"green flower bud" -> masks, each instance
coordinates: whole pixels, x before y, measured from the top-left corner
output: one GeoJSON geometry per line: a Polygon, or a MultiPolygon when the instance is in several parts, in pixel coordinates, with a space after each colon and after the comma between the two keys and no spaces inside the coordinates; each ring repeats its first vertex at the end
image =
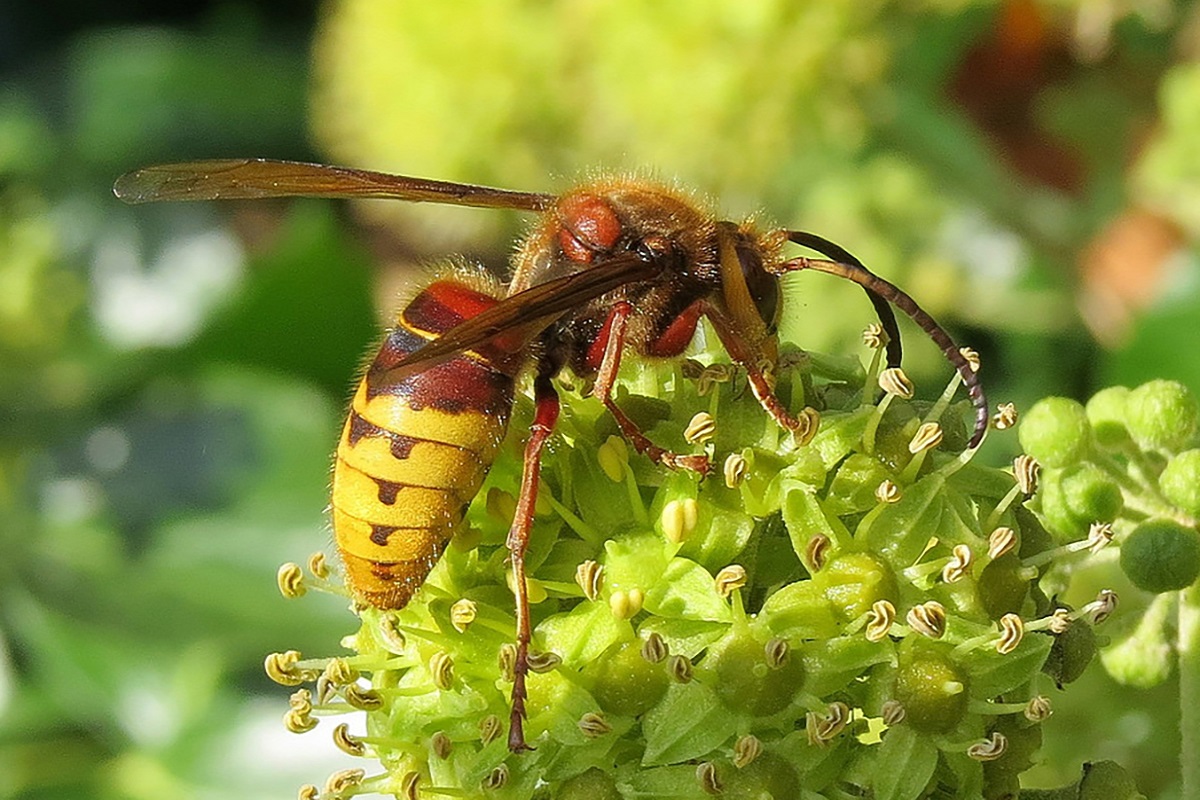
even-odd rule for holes
{"type": "Polygon", "coordinates": [[[1192,449],[1180,453],[1169,460],[1159,478],[1159,486],[1164,496],[1171,502],[1188,513],[1195,515],[1200,514],[1200,449],[1192,449]]]}
{"type": "Polygon", "coordinates": [[[661,699],[669,686],[669,677],[662,665],[649,662],[642,655],[642,640],[632,640],[614,646],[586,667],[583,674],[585,679],[591,681],[591,693],[603,710],[617,715],[636,716],[644,713],[661,699]]]}
{"type": "Polygon", "coordinates": [[[1083,800],[1145,800],[1145,796],[1139,792],[1135,782],[1123,767],[1112,761],[1101,761],[1084,764],[1084,775],[1079,784],[1078,799],[1083,800]]]}
{"type": "Polygon", "coordinates": [[[1141,523],[1122,543],[1120,561],[1122,569],[1136,586],[1150,592],[1159,593],[1181,589],[1193,584],[1200,573],[1200,536],[1195,529],[1187,528],[1174,521],[1157,519],[1141,523]]]}
{"type": "Polygon", "coordinates": [[[987,564],[978,576],[977,589],[981,604],[991,619],[996,620],[1008,613],[1018,613],[1026,598],[1029,588],[1029,581],[1024,576],[1020,557],[1014,552],[1009,552],[987,564]]]}
{"type": "Polygon", "coordinates": [[[1041,725],[1029,725],[1023,716],[1012,714],[998,717],[991,727],[991,732],[1003,734],[1008,745],[1000,758],[984,762],[982,766],[990,797],[1003,797],[1005,792],[1010,792],[1012,797],[1018,797],[1020,790],[1019,774],[1032,767],[1037,759],[1037,753],[1043,742],[1043,729],[1041,725]]]}
{"type": "Polygon", "coordinates": [[[1060,397],[1048,397],[1037,402],[1021,420],[1018,435],[1022,448],[1045,467],[1062,467],[1080,461],[1086,456],[1090,441],[1091,428],[1082,405],[1072,399],[1060,397]]]}
{"type": "Polygon", "coordinates": [[[1042,472],[1037,493],[1041,504],[1040,513],[1046,528],[1061,542],[1076,540],[1084,536],[1092,520],[1075,512],[1068,501],[1063,485],[1063,477],[1068,470],[1062,469],[1047,469],[1042,472]]]}
{"type": "Polygon", "coordinates": [[[871,609],[874,603],[880,600],[898,601],[898,589],[892,570],[878,558],[867,553],[846,553],[830,558],[814,579],[843,623],[856,619],[871,609]]]}
{"type": "Polygon", "coordinates": [[[723,704],[730,710],[762,716],[773,714],[787,707],[804,683],[804,667],[802,658],[791,657],[776,665],[768,664],[766,645],[746,632],[734,631],[710,647],[702,664],[723,704]]]}
{"type": "Polygon", "coordinates": [[[1126,404],[1126,423],[1133,438],[1142,448],[1175,451],[1183,449],[1191,442],[1200,418],[1200,407],[1189,389],[1176,381],[1154,380],[1141,385],[1130,392],[1126,404]]]}
{"type": "Polygon", "coordinates": [[[1060,688],[1077,680],[1096,655],[1097,647],[1095,632],[1091,625],[1080,622],[1073,623],[1062,633],[1057,635],[1042,670],[1051,677],[1060,688]]]}
{"type": "Polygon", "coordinates": [[[1112,522],[1124,508],[1124,500],[1119,486],[1099,468],[1089,462],[1066,468],[1060,478],[1060,486],[1063,500],[1072,514],[1078,518],[1088,522],[1101,521],[1112,522]]]}
{"type": "Polygon", "coordinates": [[[894,697],[904,706],[906,722],[916,730],[925,733],[941,733],[953,729],[965,716],[968,706],[967,673],[951,659],[947,647],[913,637],[905,640],[900,649],[899,664],[894,683],[894,697]]]}
{"type": "Polygon", "coordinates": [[[1129,433],[1126,427],[1125,416],[1126,403],[1130,390],[1123,386],[1114,386],[1099,390],[1086,404],[1085,411],[1092,428],[1095,440],[1100,446],[1111,449],[1117,448],[1130,440],[1129,433]]]}
{"type": "Polygon", "coordinates": [[[724,787],[721,797],[727,800],[757,800],[761,798],[792,798],[801,796],[799,779],[794,768],[784,759],[769,752],[764,752],[748,765],[739,769],[727,770],[723,773],[724,787]]]}

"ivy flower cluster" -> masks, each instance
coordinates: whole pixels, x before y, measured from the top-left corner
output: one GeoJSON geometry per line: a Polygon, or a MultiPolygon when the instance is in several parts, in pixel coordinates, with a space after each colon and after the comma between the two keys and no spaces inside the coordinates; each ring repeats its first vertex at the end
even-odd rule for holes
{"type": "MultiPolygon", "coordinates": [[[[1028,455],[1004,471],[974,464],[966,447],[968,407],[954,400],[957,376],[934,403],[917,401],[903,371],[881,368],[882,332],[868,329],[872,363],[811,353],[785,353],[773,373],[777,394],[792,409],[811,407],[816,433],[803,445],[776,427],[755,401],[738,370],[713,352],[679,364],[642,365],[626,377],[618,401],[654,440],[679,452],[705,452],[716,467],[708,478],[665,470],[628,451],[609,416],[584,387],[568,388],[554,446],[545,457],[527,566],[534,625],[526,732],[534,751],[512,755],[504,737],[515,654],[513,599],[504,543],[519,481],[522,422],[532,410],[518,405],[510,439],[457,535],[413,602],[400,612],[357,607],[361,625],[335,658],[276,653],[266,660],[269,675],[296,688],[284,724],[298,734],[321,729],[365,764],[301,789],[302,798],[346,798],[360,794],[518,798],[744,797],[909,799],[1016,795],[1019,775],[1031,765],[1056,690],[1076,678],[1096,650],[1092,628],[1113,613],[1117,595],[1107,591],[1077,609],[1057,604],[1040,584],[1055,566],[1108,544],[1112,523],[1137,507],[1104,463],[1066,474],[1079,456],[1057,458],[1060,444],[1028,441],[1038,417],[1020,429],[1028,455]],[[1050,531],[1025,507],[1036,492],[1050,531]],[[1054,491],[1072,499],[1052,511],[1054,491]],[[1071,505],[1079,494],[1097,506],[1071,505]]],[[[279,586],[290,597],[316,587],[345,594],[337,576],[319,555],[305,569],[285,564],[279,586]]],[[[1012,428],[1016,410],[1001,406],[992,426],[1012,428]]],[[[1174,498],[1168,463],[1161,491],[1174,498]]]]}

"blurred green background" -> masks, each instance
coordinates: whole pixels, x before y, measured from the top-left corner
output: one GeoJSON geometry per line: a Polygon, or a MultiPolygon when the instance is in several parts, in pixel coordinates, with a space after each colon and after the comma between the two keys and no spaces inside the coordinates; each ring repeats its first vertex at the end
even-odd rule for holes
{"type": "MultiPolygon", "coordinates": [[[[328,464],[354,374],[401,286],[454,251],[501,270],[524,221],[504,212],[313,201],[123,207],[109,192],[117,174],[156,161],[255,155],[323,161],[529,190],[555,191],[596,170],[640,170],[696,188],[735,218],[750,214],[831,237],[908,291],[983,357],[983,377],[993,402],[1062,394],[1083,398],[1102,385],[1172,377],[1200,390],[1200,283],[1196,264],[1200,215],[1200,11],[1194,3],[1159,0],[711,2],[407,3],[400,0],[176,2],[46,0],[0,5],[0,797],[283,797],[349,763],[320,732],[298,738],[282,730],[286,693],[262,676],[261,657],[273,649],[332,655],[355,622],[336,599],[318,596],[289,607],[273,586],[275,566],[326,546],[328,464]]],[[[1149,797],[1176,797],[1177,697],[1170,685],[1149,692],[1115,687],[1098,668],[1056,701],[1038,785],[1073,781],[1081,761],[1115,757],[1132,769],[1149,797]]],[[[855,287],[804,274],[788,285],[785,334],[812,349],[853,353],[872,312],[855,287]]],[[[936,395],[950,372],[935,347],[906,325],[909,370],[926,396],[936,395]]],[[[993,437],[981,457],[1000,465],[1014,455],[1015,436],[993,437]]]]}

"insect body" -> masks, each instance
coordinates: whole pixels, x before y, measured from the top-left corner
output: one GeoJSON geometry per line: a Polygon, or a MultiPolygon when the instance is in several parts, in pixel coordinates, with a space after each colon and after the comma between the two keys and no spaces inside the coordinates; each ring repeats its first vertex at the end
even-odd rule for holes
{"type": "Polygon", "coordinates": [[[682,354],[702,317],[708,319],[732,360],[746,370],[752,391],[767,413],[803,443],[815,433],[817,416],[810,408],[795,414],[776,398],[763,364],[776,356],[775,326],[781,313],[779,280],[786,272],[813,269],[853,280],[865,288],[889,336],[888,364],[899,366],[900,337],[889,303],[899,306],[933,338],[960,373],[977,411],[971,447],[978,445],[988,425],[988,405],[975,374],[948,335],[906,293],[871,273],[847,251],[813,234],[720,221],[683,194],[640,179],[613,179],[588,182],[558,197],[292,162],[246,160],[185,163],[147,168],[119,178],[114,191],[129,202],[282,196],[379,197],[540,212],[542,219],[518,249],[512,283],[499,298],[452,279],[432,283],[405,308],[361,382],[338,449],[333,496],[335,535],[351,591],[365,602],[384,608],[403,607],[431,568],[481,482],[506,428],[516,372],[532,368],[535,412],[526,449],[516,512],[507,540],[516,591],[516,656],[509,747],[526,749],[523,726],[530,626],[524,560],[536,500],[541,449],[555,426],[560,404],[552,380],[567,365],[578,376],[595,378],[594,390],[635,449],[666,467],[708,472],[706,456],[676,454],[651,442],[613,400],[613,385],[624,351],[665,359],[682,354]],[[784,256],[789,241],[818,251],[829,259],[784,256]]]}
{"type": "Polygon", "coordinates": [[[439,281],[428,286],[404,308],[357,388],[337,451],[333,476],[332,507],[334,535],[349,584],[360,598],[379,608],[403,608],[436,562],[482,482],[506,432],[513,399],[513,378],[518,360],[481,346],[478,353],[459,353],[420,372],[399,378],[392,370],[394,365],[429,341],[483,309],[496,305],[497,299],[455,281],[439,281]]]}

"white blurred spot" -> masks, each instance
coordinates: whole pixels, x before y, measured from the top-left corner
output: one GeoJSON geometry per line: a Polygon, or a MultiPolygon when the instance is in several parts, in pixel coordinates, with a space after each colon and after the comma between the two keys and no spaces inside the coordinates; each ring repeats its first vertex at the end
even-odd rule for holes
{"type": "Polygon", "coordinates": [[[1011,285],[1020,276],[1028,259],[1023,243],[1017,235],[994,224],[979,210],[965,210],[949,217],[940,231],[940,239],[943,247],[952,260],[963,265],[967,274],[974,280],[981,280],[993,285],[1011,285]]]}
{"type": "Polygon", "coordinates": [[[96,429],[89,434],[85,443],[85,453],[89,463],[98,473],[110,473],[118,471],[127,463],[131,449],[129,438],[122,429],[112,426],[104,426],[96,429]]]}
{"type": "Polygon", "coordinates": [[[41,513],[51,524],[68,525],[80,522],[91,517],[101,509],[104,503],[104,493],[93,480],[80,477],[64,477],[47,481],[41,488],[41,513]]]}
{"type": "Polygon", "coordinates": [[[127,685],[117,701],[115,715],[118,722],[132,740],[140,746],[148,748],[162,747],[174,740],[178,734],[181,716],[180,710],[172,700],[172,695],[158,674],[148,673],[138,676],[127,685]]]}
{"type": "MultiPolygon", "coordinates": [[[[329,718],[322,719],[317,729],[309,734],[297,735],[286,730],[282,719],[286,706],[285,697],[270,700],[256,699],[246,704],[231,729],[230,734],[213,752],[212,772],[218,776],[238,775],[243,791],[259,787],[271,790],[264,796],[279,796],[280,787],[310,783],[321,785],[327,776],[338,770],[368,766],[369,762],[351,756],[338,749],[330,739],[330,730],[343,719],[329,718]]],[[[364,735],[362,713],[344,718],[351,724],[351,734],[358,736],[364,735]]]]}
{"type": "Polygon", "coordinates": [[[177,236],[169,241],[149,264],[144,264],[135,237],[127,232],[106,237],[96,247],[93,262],[94,287],[92,309],[101,333],[114,345],[129,349],[152,346],[173,346],[185,343],[196,334],[208,313],[237,283],[242,273],[243,251],[237,240],[227,230],[211,229],[201,232],[177,236]]]}

